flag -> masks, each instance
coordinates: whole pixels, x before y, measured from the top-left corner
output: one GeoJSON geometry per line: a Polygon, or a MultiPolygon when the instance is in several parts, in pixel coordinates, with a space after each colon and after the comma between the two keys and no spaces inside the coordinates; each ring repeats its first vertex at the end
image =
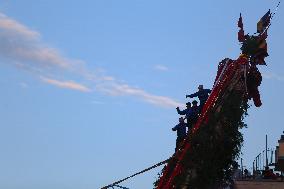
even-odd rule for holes
{"type": "Polygon", "coordinates": [[[269,10],[260,20],[257,24],[257,31],[258,33],[262,33],[270,23],[270,16],[271,18],[270,8],[269,10]]]}

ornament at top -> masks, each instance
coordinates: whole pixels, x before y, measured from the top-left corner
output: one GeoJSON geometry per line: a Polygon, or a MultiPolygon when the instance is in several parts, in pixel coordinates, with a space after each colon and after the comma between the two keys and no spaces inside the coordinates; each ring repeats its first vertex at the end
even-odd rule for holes
{"type": "Polygon", "coordinates": [[[240,28],[238,34],[238,39],[242,44],[241,49],[243,54],[247,55],[249,57],[250,61],[251,64],[266,65],[265,61],[265,57],[269,56],[267,52],[267,42],[266,44],[267,33],[268,27],[269,29],[271,15],[270,10],[260,19],[260,20],[257,24],[257,31],[258,35],[251,35],[247,34],[245,35],[243,27],[243,23],[241,13],[238,22],[238,27],[240,28]]]}

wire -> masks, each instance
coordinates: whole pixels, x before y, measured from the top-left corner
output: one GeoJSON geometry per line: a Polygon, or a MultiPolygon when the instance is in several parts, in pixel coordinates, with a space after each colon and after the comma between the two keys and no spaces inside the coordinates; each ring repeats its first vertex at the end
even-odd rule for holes
{"type": "Polygon", "coordinates": [[[271,21],[278,10],[281,2],[283,0],[280,0],[277,5],[274,12],[271,17],[271,21]]]}
{"type": "Polygon", "coordinates": [[[269,25],[268,25],[264,31],[259,35],[261,35],[267,31],[270,27],[272,22],[271,22],[278,10],[281,2],[283,1],[281,0],[280,0],[277,5],[274,11],[271,16],[269,25]]]}
{"type": "Polygon", "coordinates": [[[168,160],[165,160],[154,165],[141,171],[134,174],[125,178],[120,180],[108,185],[101,188],[101,189],[105,189],[115,186],[119,186],[116,184],[118,184],[128,179],[143,173],[148,171],[152,169],[160,166],[168,162],[170,159],[166,159],[168,160]]]}
{"type": "Polygon", "coordinates": [[[129,189],[129,188],[118,185],[113,185],[112,188],[115,186],[116,187],[124,189],[129,189]]]}

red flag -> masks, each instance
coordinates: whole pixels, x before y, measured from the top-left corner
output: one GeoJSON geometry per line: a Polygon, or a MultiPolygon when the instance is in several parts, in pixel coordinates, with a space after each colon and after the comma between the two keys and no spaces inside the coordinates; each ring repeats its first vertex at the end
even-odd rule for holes
{"type": "Polygon", "coordinates": [[[271,17],[270,8],[269,11],[261,18],[257,24],[257,32],[259,33],[263,33],[261,32],[265,31],[265,29],[269,26],[271,17]]]}

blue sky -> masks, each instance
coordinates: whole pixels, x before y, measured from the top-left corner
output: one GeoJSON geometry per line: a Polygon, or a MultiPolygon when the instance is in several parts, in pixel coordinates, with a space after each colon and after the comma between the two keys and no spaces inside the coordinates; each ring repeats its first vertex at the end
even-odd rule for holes
{"type": "MultiPolygon", "coordinates": [[[[63,189],[98,188],[167,158],[174,152],[176,134],[170,130],[177,123],[178,117],[175,107],[186,102],[185,95],[195,91],[199,83],[210,89],[217,70],[217,63],[225,57],[236,58],[240,54],[237,38],[237,20],[241,11],[243,15],[245,31],[251,33],[256,32],[256,22],[270,7],[273,11],[278,1],[259,0],[221,1],[143,1],[139,0],[103,1],[60,1],[28,0],[24,1],[2,0],[0,4],[0,82],[1,86],[0,115],[0,188],[13,189],[63,189]]],[[[261,108],[252,107],[246,120],[249,127],[243,130],[245,140],[243,151],[244,164],[251,168],[253,158],[264,148],[266,133],[269,138],[269,146],[274,147],[283,129],[283,105],[284,79],[283,50],[284,16],[283,5],[280,6],[269,32],[268,42],[270,55],[267,59],[268,66],[260,68],[264,78],[260,89],[263,103],[261,108]]],[[[139,189],[150,188],[159,170],[157,169],[122,184],[125,186],[139,189]]]]}

